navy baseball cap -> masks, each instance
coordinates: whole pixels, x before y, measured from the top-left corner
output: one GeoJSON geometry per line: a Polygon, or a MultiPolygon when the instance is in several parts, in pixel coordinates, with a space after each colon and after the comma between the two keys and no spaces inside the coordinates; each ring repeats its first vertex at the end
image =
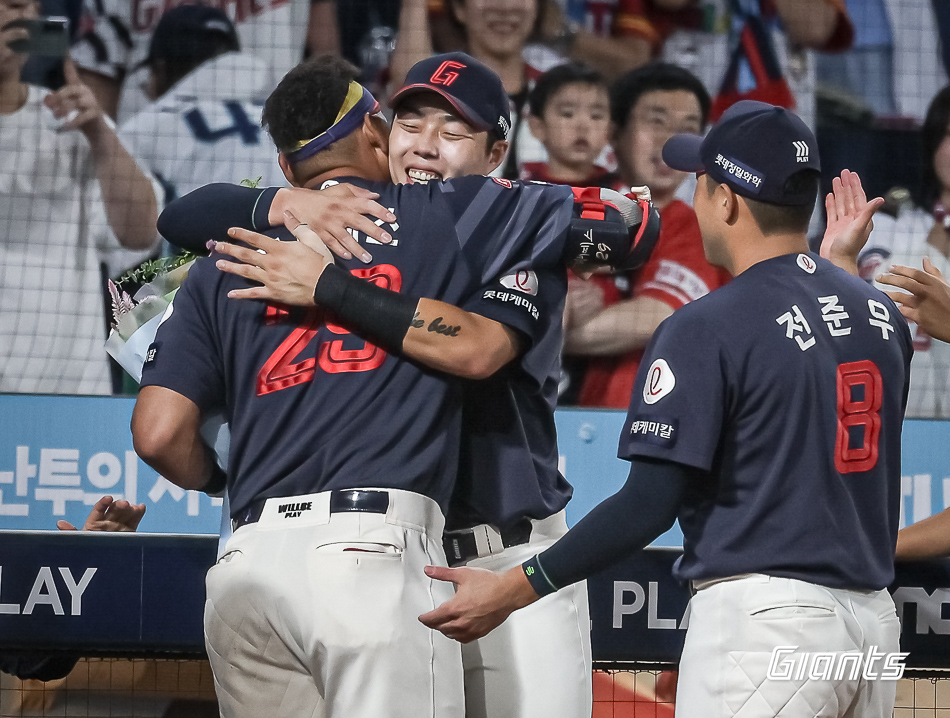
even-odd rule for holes
{"type": "Polygon", "coordinates": [[[786,190],[786,181],[801,170],[821,171],[815,135],[799,117],[787,109],[761,102],[747,100],[739,102],[727,109],[705,137],[685,134],[676,135],[665,143],[662,153],[664,162],[673,169],[688,172],[707,172],[716,182],[727,184],[739,195],[766,203],[791,206],[809,204],[816,198],[813,191],[791,193],[786,190]]]}
{"type": "Polygon", "coordinates": [[[233,22],[220,10],[212,6],[188,4],[176,7],[169,10],[162,15],[154,31],[149,48],[148,56],[142,64],[150,64],[158,59],[175,60],[201,60],[209,56],[208,40],[212,35],[228,39],[234,51],[240,50],[240,44],[233,22]]]}
{"type": "Polygon", "coordinates": [[[482,63],[465,53],[454,52],[436,55],[416,63],[408,73],[403,87],[393,94],[388,104],[393,109],[408,96],[422,92],[435,92],[445,98],[459,114],[463,120],[479,131],[487,131],[494,134],[498,139],[505,140],[511,127],[509,98],[498,75],[482,63]]]}

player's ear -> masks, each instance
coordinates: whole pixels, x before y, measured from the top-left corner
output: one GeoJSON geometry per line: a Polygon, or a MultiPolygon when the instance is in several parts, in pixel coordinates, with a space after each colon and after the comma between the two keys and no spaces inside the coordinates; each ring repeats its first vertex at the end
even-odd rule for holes
{"type": "Polygon", "coordinates": [[[492,145],[489,151],[488,164],[488,171],[484,174],[488,174],[501,165],[505,158],[510,145],[508,141],[496,140],[492,145]]]}
{"type": "Polygon", "coordinates": [[[388,156],[389,148],[389,139],[390,129],[385,120],[378,116],[366,114],[362,130],[373,148],[383,152],[388,156]]]}
{"type": "Polygon", "coordinates": [[[720,184],[717,189],[715,195],[715,209],[719,215],[721,220],[727,224],[732,225],[738,220],[739,199],[735,192],[728,185],[720,184]]]}
{"type": "Polygon", "coordinates": [[[278,155],[278,163],[285,177],[290,185],[296,187],[301,186],[294,174],[289,161],[284,153],[281,151],[278,155]]]}

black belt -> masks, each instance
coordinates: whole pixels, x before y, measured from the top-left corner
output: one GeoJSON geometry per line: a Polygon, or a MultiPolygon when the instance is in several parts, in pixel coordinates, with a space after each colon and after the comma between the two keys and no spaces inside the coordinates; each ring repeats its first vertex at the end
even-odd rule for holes
{"type": "MultiPolygon", "coordinates": [[[[476,531],[484,531],[484,526],[479,526],[466,529],[445,532],[443,538],[443,545],[449,566],[455,566],[477,558],[492,555],[493,551],[479,551],[476,539],[476,531]]],[[[513,525],[500,531],[494,530],[500,535],[504,549],[528,543],[531,534],[532,524],[531,519],[523,518],[513,525]]]]}
{"type": "MultiPolygon", "coordinates": [[[[389,507],[389,495],[387,491],[353,489],[355,490],[331,490],[329,506],[330,513],[351,512],[357,511],[369,513],[386,514],[389,507]]],[[[258,521],[262,515],[267,498],[253,503],[246,509],[238,515],[232,518],[232,530],[258,521]]]]}

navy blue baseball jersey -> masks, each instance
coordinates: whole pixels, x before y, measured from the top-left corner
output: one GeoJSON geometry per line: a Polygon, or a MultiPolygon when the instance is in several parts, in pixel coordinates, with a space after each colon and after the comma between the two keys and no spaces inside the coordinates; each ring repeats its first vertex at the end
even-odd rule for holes
{"type": "Polygon", "coordinates": [[[792,254],[760,262],[739,275],[730,284],[681,309],[659,326],[641,366],[620,444],[620,458],[653,457],[699,468],[702,478],[690,483],[678,517],[684,534],[684,554],[675,572],[683,579],[707,579],[755,572],[804,580],[836,588],[881,589],[892,581],[900,496],[900,443],[912,348],[906,323],[890,298],[815,255],[792,254]]]}
{"type": "MultiPolygon", "coordinates": [[[[248,285],[245,279],[217,271],[212,260],[197,261],[157,335],[141,384],[167,387],[194,401],[202,411],[224,410],[231,427],[228,486],[234,516],[257,500],[348,487],[372,486],[401,488],[427,495],[446,508],[457,471],[463,383],[394,357],[353,335],[320,310],[277,308],[258,301],[227,299],[227,291],[248,285]]],[[[347,180],[380,192],[380,203],[393,209],[398,221],[387,228],[395,241],[372,247],[374,263],[340,262],[351,272],[390,289],[417,296],[434,297],[490,317],[516,329],[533,347],[542,316],[561,307],[562,292],[547,292],[549,269],[560,262],[561,240],[572,215],[569,188],[499,185],[488,179],[471,177],[441,184],[397,186],[347,180]],[[533,292],[508,284],[522,266],[535,265],[533,292]]]]}

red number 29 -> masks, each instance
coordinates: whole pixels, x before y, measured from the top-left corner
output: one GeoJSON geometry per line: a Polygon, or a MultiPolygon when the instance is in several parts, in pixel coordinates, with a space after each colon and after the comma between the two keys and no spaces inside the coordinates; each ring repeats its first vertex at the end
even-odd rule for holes
{"type": "Polygon", "coordinates": [[[880,371],[872,361],[864,360],[839,365],[837,372],[837,433],[835,451],[835,468],[842,474],[871,470],[878,461],[881,421],[879,412],[883,396],[883,385],[880,371]],[[863,427],[863,440],[860,447],[850,448],[850,431],[851,427],[863,427]],[[860,401],[852,398],[855,387],[863,387],[863,397],[860,401]]]}
{"type": "MultiPolygon", "coordinates": [[[[317,366],[326,373],[346,373],[370,371],[379,367],[385,360],[387,353],[367,341],[361,349],[344,349],[342,338],[321,344],[317,356],[298,362],[293,361],[309,344],[318,331],[322,323],[323,313],[316,309],[306,313],[303,320],[270,356],[259,371],[257,379],[257,395],[263,395],[308,382],[313,380],[317,366]]],[[[401,290],[401,274],[397,268],[391,265],[378,266],[351,270],[354,275],[396,292],[401,290]]],[[[327,329],[335,335],[350,335],[347,329],[327,322],[327,329]]]]}

